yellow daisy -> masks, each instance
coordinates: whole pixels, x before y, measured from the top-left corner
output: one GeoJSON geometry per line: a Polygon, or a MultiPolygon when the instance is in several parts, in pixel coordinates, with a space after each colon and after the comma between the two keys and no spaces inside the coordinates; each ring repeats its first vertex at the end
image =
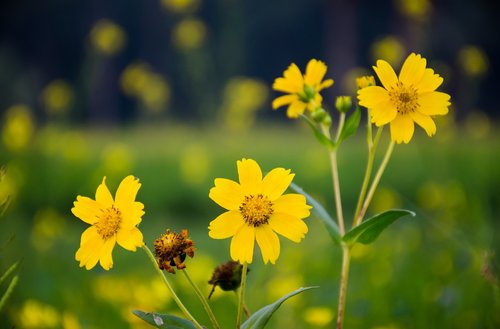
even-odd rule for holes
{"type": "Polygon", "coordinates": [[[80,267],[84,266],[88,270],[92,269],[99,261],[103,269],[108,270],[113,266],[112,251],[116,243],[128,250],[135,251],[137,247],[143,246],[143,236],[137,226],[142,220],[144,204],[134,201],[141,184],[130,174],[123,179],[118,188],[114,200],[105,183],[106,178],[104,177],[102,183],[98,186],[94,200],[83,196],[78,196],[71,211],[77,217],[91,226],[84,231],[81,237],[80,247],[76,253],[75,259],[80,262],[80,267]]]}
{"type": "Polygon", "coordinates": [[[300,194],[283,194],[290,184],[294,176],[290,171],[282,168],[276,168],[271,171],[263,178],[260,166],[252,159],[241,159],[237,164],[239,179],[239,184],[229,179],[219,178],[215,179],[215,187],[210,189],[209,197],[222,207],[228,210],[210,223],[209,228],[209,237],[216,239],[223,239],[232,237],[230,249],[230,253],[233,260],[251,264],[253,257],[255,239],[260,248],[264,263],[270,262],[274,264],[280,253],[280,244],[277,233],[295,242],[300,242],[309,229],[302,220],[310,215],[310,206],[306,204],[306,198],[300,194]]]}
{"type": "Polygon", "coordinates": [[[430,137],[436,133],[436,126],[431,116],[444,115],[448,113],[448,106],[450,106],[450,94],[434,91],[442,84],[443,79],[431,69],[426,67],[426,59],[412,52],[404,63],[398,77],[391,66],[385,60],[377,60],[377,66],[373,67],[383,86],[371,86],[358,90],[359,104],[370,109],[371,121],[379,127],[390,122],[391,139],[398,143],[408,143],[412,138],[414,131],[414,122],[424,129],[430,137]]]}
{"type": "Polygon", "coordinates": [[[274,110],[283,106],[288,105],[287,114],[288,118],[296,118],[303,114],[306,109],[313,111],[322,105],[322,98],[320,91],[333,85],[334,80],[330,79],[322,81],[327,71],[327,67],[324,62],[312,58],[307,65],[304,77],[296,64],[292,63],[284,73],[283,77],[276,78],[272,86],[274,90],[288,93],[288,95],[280,96],[273,101],[272,106],[274,110]]]}

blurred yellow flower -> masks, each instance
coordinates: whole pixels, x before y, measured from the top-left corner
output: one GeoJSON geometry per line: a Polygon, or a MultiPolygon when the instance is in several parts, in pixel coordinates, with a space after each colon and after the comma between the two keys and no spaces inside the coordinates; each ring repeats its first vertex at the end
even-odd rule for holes
{"type": "Polygon", "coordinates": [[[362,76],[358,78],[356,78],[356,85],[358,89],[362,89],[366,87],[373,86],[377,85],[376,84],[374,76],[362,76]]]}
{"type": "Polygon", "coordinates": [[[232,237],[230,252],[232,259],[244,263],[251,263],[253,259],[254,245],[255,239],[259,245],[264,263],[270,262],[274,264],[280,253],[280,244],[277,233],[295,242],[300,242],[309,229],[302,220],[310,215],[310,206],[306,204],[305,196],[298,194],[283,194],[290,184],[294,176],[290,171],[282,168],[276,168],[272,170],[263,178],[259,165],[253,159],[242,159],[237,162],[239,184],[231,180],[220,178],[215,179],[215,187],[210,189],[209,197],[222,207],[228,210],[210,223],[209,228],[209,237],[216,239],[224,239],[232,237]]]}
{"type": "Polygon", "coordinates": [[[72,88],[68,82],[62,79],[58,79],[51,82],[44,88],[41,94],[41,101],[46,111],[50,114],[60,114],[68,111],[73,99],[73,93],[72,88]]]}
{"type": "Polygon", "coordinates": [[[458,56],[458,60],[460,65],[465,73],[470,76],[474,77],[478,77],[483,75],[487,72],[489,65],[488,57],[483,50],[475,46],[469,45],[464,47],[459,51],[458,56]]]}
{"type": "Polygon", "coordinates": [[[405,49],[402,43],[395,37],[391,36],[387,36],[379,40],[374,43],[371,50],[373,59],[384,58],[387,62],[393,66],[400,65],[403,59],[405,53],[405,49]]]}
{"type": "Polygon", "coordinates": [[[143,236],[137,226],[142,220],[144,204],[135,201],[136,195],[141,185],[137,179],[130,175],[123,179],[118,188],[114,200],[105,183],[105,177],[97,189],[94,200],[87,197],[78,196],[71,211],[77,217],[91,226],[82,233],[80,246],[75,257],[80,263],[80,267],[85,266],[87,270],[92,269],[98,262],[107,271],[113,266],[112,251],[116,243],[128,250],[135,251],[137,247],[143,246],[143,236]]]}
{"type": "Polygon", "coordinates": [[[14,151],[18,151],[24,149],[31,140],[35,129],[33,120],[30,108],[23,104],[18,104],[10,107],[6,110],[5,121],[2,131],[3,142],[7,149],[14,151]]]}
{"type": "Polygon", "coordinates": [[[429,17],[428,15],[432,8],[429,0],[398,0],[397,3],[400,11],[404,14],[410,17],[417,19],[424,19],[429,17]]]}
{"type": "Polygon", "coordinates": [[[408,143],[412,138],[414,131],[414,123],[420,125],[430,137],[436,133],[436,126],[431,116],[444,115],[448,113],[448,106],[450,106],[450,96],[445,93],[434,91],[442,84],[443,79],[431,69],[426,67],[426,59],[413,53],[405,60],[398,78],[389,63],[383,60],[377,60],[377,66],[373,67],[383,86],[372,86],[364,88],[358,91],[359,104],[370,109],[371,121],[379,126],[390,123],[391,139],[398,143],[408,143]]]}
{"type": "Polygon", "coordinates": [[[19,312],[17,316],[20,328],[32,329],[39,328],[56,328],[60,327],[61,318],[60,315],[54,307],[50,305],[44,304],[36,300],[28,299],[24,303],[19,312]]]}
{"type": "Polygon", "coordinates": [[[331,309],[327,307],[310,307],[305,310],[304,316],[304,320],[316,328],[320,327],[324,327],[330,324],[333,319],[334,315],[331,309]]]}
{"type": "Polygon", "coordinates": [[[124,31],[121,27],[110,20],[106,19],[102,19],[97,22],[92,28],[89,36],[92,47],[99,53],[106,56],[111,56],[116,54],[120,52],[124,47],[126,43],[126,35],[124,31]]]}
{"type": "Polygon", "coordinates": [[[164,8],[172,12],[185,14],[186,13],[191,13],[195,11],[200,7],[201,1],[199,0],[161,0],[161,2],[164,8]]]}
{"type": "Polygon", "coordinates": [[[333,79],[323,80],[327,70],[327,65],[323,62],[312,58],[307,65],[305,74],[303,76],[297,65],[293,63],[284,72],[283,77],[276,78],[273,84],[273,89],[277,91],[288,93],[288,95],[280,96],[273,101],[272,106],[274,110],[283,106],[288,105],[287,114],[288,118],[297,118],[307,109],[312,112],[322,105],[322,98],[320,91],[333,85],[333,79]]]}
{"type": "Polygon", "coordinates": [[[202,20],[194,18],[186,18],[179,22],[174,28],[172,32],[172,39],[175,46],[182,50],[190,50],[195,49],[200,47],[205,39],[207,33],[207,29],[206,25],[202,20]]]}

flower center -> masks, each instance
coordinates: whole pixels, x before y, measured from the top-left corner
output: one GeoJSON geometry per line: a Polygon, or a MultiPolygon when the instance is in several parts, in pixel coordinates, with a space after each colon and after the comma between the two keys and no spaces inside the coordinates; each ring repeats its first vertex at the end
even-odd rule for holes
{"type": "Polygon", "coordinates": [[[96,227],[98,234],[100,234],[105,241],[115,234],[116,234],[120,227],[121,219],[121,213],[118,209],[113,206],[112,207],[102,210],[102,214],[99,216],[99,220],[93,225],[96,227]]]}
{"type": "Polygon", "coordinates": [[[391,101],[395,106],[399,114],[406,114],[410,112],[414,112],[419,106],[418,101],[418,97],[416,89],[411,85],[406,87],[402,82],[398,82],[396,87],[392,87],[389,92],[389,96],[391,101]]]}
{"type": "Polygon", "coordinates": [[[239,208],[241,214],[248,225],[253,225],[255,228],[263,224],[267,224],[269,219],[273,212],[272,203],[267,197],[261,194],[256,195],[251,195],[245,196],[244,200],[239,208]]]}

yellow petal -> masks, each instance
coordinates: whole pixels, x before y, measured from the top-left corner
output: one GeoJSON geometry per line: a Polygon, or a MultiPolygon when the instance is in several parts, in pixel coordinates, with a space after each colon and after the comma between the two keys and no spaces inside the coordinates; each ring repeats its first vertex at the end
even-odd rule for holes
{"type": "Polygon", "coordinates": [[[290,118],[297,118],[302,114],[303,114],[306,108],[307,104],[304,103],[300,101],[295,101],[290,104],[287,110],[287,116],[290,118]]]}
{"type": "Polygon", "coordinates": [[[74,202],[74,206],[71,210],[76,217],[89,224],[94,224],[98,220],[98,216],[101,212],[101,205],[97,202],[87,197],[77,196],[77,201],[74,202]]]}
{"type": "Polygon", "coordinates": [[[418,84],[417,83],[416,88],[419,94],[421,94],[434,91],[435,90],[443,83],[443,78],[438,75],[439,74],[434,74],[434,72],[432,69],[428,68],[429,69],[426,69],[422,78],[418,84]]]}
{"type": "Polygon", "coordinates": [[[397,110],[390,102],[389,100],[384,103],[380,103],[375,107],[370,109],[371,121],[379,127],[386,124],[390,122],[395,118],[397,114],[397,110]]]}
{"type": "Polygon", "coordinates": [[[88,270],[92,269],[97,263],[99,259],[99,252],[103,245],[105,241],[98,235],[94,235],[89,238],[91,239],[86,239],[84,244],[82,244],[75,254],[75,259],[80,262],[79,266],[82,267],[84,266],[88,270]]]}
{"type": "Polygon", "coordinates": [[[403,142],[408,143],[411,139],[413,135],[414,131],[414,122],[409,115],[402,115],[398,114],[390,124],[391,139],[399,144],[403,142]]]}
{"type": "Polygon", "coordinates": [[[243,159],[238,161],[237,160],[237,165],[240,185],[242,190],[245,195],[253,195],[261,193],[262,187],[262,173],[260,168],[256,161],[249,159],[243,159]]]}
{"type": "Polygon", "coordinates": [[[442,92],[430,92],[428,93],[422,94],[418,96],[418,100],[419,106],[418,111],[425,115],[444,115],[448,113],[448,106],[450,106],[450,95],[442,92]]]}
{"type": "Polygon", "coordinates": [[[108,208],[112,206],[113,204],[113,199],[111,194],[105,183],[106,177],[104,177],[101,184],[98,187],[96,191],[96,201],[100,204],[102,208],[108,208]]]}
{"type": "Polygon", "coordinates": [[[281,78],[276,78],[272,86],[273,90],[279,91],[292,94],[298,93],[302,91],[303,87],[302,83],[299,83],[296,81],[291,80],[280,77],[281,78]]]}
{"type": "Polygon", "coordinates": [[[134,202],[138,191],[141,186],[138,179],[131,175],[129,175],[122,180],[117,190],[115,197],[115,203],[118,208],[121,209],[126,207],[134,202]]]}
{"type": "Polygon", "coordinates": [[[277,235],[273,231],[268,225],[263,225],[255,228],[255,234],[256,240],[260,248],[263,260],[266,265],[269,261],[274,265],[280,253],[280,242],[277,235]]]}
{"type": "Polygon", "coordinates": [[[255,230],[253,226],[243,225],[239,231],[233,237],[231,241],[230,250],[231,257],[232,259],[241,263],[251,263],[253,259],[253,255],[255,238],[255,230]]]}
{"type": "Polygon", "coordinates": [[[224,213],[218,216],[217,218],[210,222],[208,229],[209,229],[209,237],[216,239],[224,239],[232,236],[236,234],[241,228],[245,223],[242,216],[238,210],[233,210],[224,213]]]}
{"type": "Polygon", "coordinates": [[[299,100],[297,95],[295,94],[290,94],[292,95],[287,95],[281,96],[275,99],[274,100],[272,103],[272,107],[273,109],[277,109],[282,106],[286,105],[299,100]]]}
{"type": "Polygon", "coordinates": [[[270,217],[269,221],[269,225],[274,231],[283,236],[289,239],[294,242],[300,242],[304,237],[308,230],[307,226],[304,221],[294,216],[284,213],[280,213],[276,212],[270,217]]]}
{"type": "Polygon", "coordinates": [[[134,202],[118,209],[121,211],[122,220],[121,227],[128,229],[132,228],[138,225],[142,221],[142,217],[144,214],[144,204],[140,202],[134,202]]]}
{"type": "Polygon", "coordinates": [[[290,81],[291,81],[302,89],[303,88],[304,80],[302,74],[300,70],[295,63],[292,63],[287,69],[284,73],[284,78],[290,81]]]}
{"type": "Polygon", "coordinates": [[[210,199],[211,199],[225,209],[230,210],[238,209],[241,204],[244,197],[243,191],[241,186],[237,183],[231,180],[222,178],[218,178],[214,180],[215,187],[211,188],[209,194],[210,199]]]}
{"type": "Polygon", "coordinates": [[[108,270],[113,267],[112,252],[116,242],[116,237],[111,237],[105,241],[99,253],[99,262],[101,266],[104,270],[108,270]]]}
{"type": "Polygon", "coordinates": [[[134,227],[133,229],[127,230],[121,229],[118,231],[116,239],[118,244],[125,249],[131,251],[136,251],[136,247],[141,247],[144,245],[143,236],[142,232],[138,228],[134,227]]]}
{"type": "Polygon", "coordinates": [[[301,219],[305,218],[310,216],[310,210],[312,207],[306,204],[306,199],[303,195],[299,194],[287,194],[283,195],[273,202],[273,209],[275,213],[282,213],[301,219]]]}
{"type": "Polygon", "coordinates": [[[282,168],[275,168],[268,173],[264,178],[262,182],[262,194],[268,197],[270,201],[273,201],[280,197],[286,190],[294,178],[294,174],[290,174],[290,170],[286,170],[282,168]]]}
{"type": "Polygon", "coordinates": [[[411,53],[405,61],[400,72],[399,77],[399,81],[406,85],[417,85],[421,81],[425,71],[426,67],[426,59],[421,57],[419,54],[411,53]]]}
{"type": "Polygon", "coordinates": [[[333,85],[334,84],[334,80],[332,79],[328,79],[324,81],[317,87],[317,90],[318,92],[333,85]]]}
{"type": "Polygon", "coordinates": [[[411,118],[420,126],[425,130],[428,136],[433,136],[436,132],[436,126],[432,118],[429,116],[424,115],[416,111],[410,113],[411,118]]]}
{"type": "Polygon", "coordinates": [[[371,86],[358,90],[358,96],[359,104],[367,108],[373,108],[382,103],[389,101],[390,98],[388,92],[383,88],[379,86],[371,86]]]}
{"type": "Polygon", "coordinates": [[[391,87],[396,85],[398,81],[396,74],[390,64],[383,60],[378,60],[377,62],[377,66],[373,66],[373,68],[381,82],[385,88],[386,89],[390,89],[391,87]]]}
{"type": "Polygon", "coordinates": [[[81,237],[80,246],[85,245],[90,241],[93,240],[99,239],[101,238],[97,231],[96,227],[94,226],[90,226],[82,233],[81,237]]]}
{"type": "Polygon", "coordinates": [[[314,87],[319,86],[326,73],[327,69],[327,67],[325,63],[321,61],[319,61],[315,59],[311,59],[308,63],[306,67],[306,74],[305,72],[304,80],[305,84],[310,85],[308,86],[314,87]]]}

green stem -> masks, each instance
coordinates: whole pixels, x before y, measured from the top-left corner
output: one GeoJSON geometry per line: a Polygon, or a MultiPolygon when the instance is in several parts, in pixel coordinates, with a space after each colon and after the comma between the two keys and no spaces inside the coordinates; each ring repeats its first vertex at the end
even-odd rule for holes
{"type": "Polygon", "coordinates": [[[193,288],[195,290],[196,294],[203,305],[215,329],[219,329],[220,327],[212,310],[206,299],[202,293],[197,285],[193,282],[186,269],[183,269],[182,271],[193,288]]]}
{"type": "Polygon", "coordinates": [[[145,243],[142,248],[145,251],[157,272],[162,278],[166,286],[170,292],[174,300],[178,306],[188,319],[192,321],[195,326],[200,329],[204,329],[203,328],[190,313],[179,298],[173,289],[168,280],[164,272],[159,268],[155,257],[145,243]]]}
{"type": "Polygon", "coordinates": [[[339,296],[337,316],[337,324],[336,329],[342,329],[344,316],[345,306],[347,291],[347,287],[349,271],[350,261],[350,250],[348,246],[344,245],[342,247],[343,251],[342,264],[341,277],[340,281],[339,296]]]}
{"type": "Polygon", "coordinates": [[[345,122],[346,113],[342,112],[341,111],[340,116],[337,131],[335,141],[337,143],[340,137],[341,132],[345,122]]]}
{"type": "Polygon", "coordinates": [[[236,324],[236,328],[239,329],[240,327],[242,316],[243,311],[244,299],[246,285],[246,281],[248,264],[245,261],[243,264],[241,279],[241,282],[239,294],[239,300],[237,314],[236,324]]]}
{"type": "MultiPolygon", "coordinates": [[[[371,133],[369,134],[370,136],[368,140],[368,157],[367,164],[361,190],[359,195],[354,217],[353,218],[353,222],[352,227],[358,226],[361,222],[362,218],[360,214],[364,199],[367,191],[370,178],[373,167],[374,160],[375,156],[375,152],[378,145],[383,128],[383,126],[378,128],[374,141],[371,140],[371,133]]],[[[369,127],[371,127],[371,123],[369,123],[369,127]]]]}
{"type": "Polygon", "coordinates": [[[374,194],[380,180],[385,170],[393,151],[395,145],[395,141],[391,141],[387,149],[381,164],[374,178],[364,202],[360,212],[357,218],[363,218],[374,194]]]}

